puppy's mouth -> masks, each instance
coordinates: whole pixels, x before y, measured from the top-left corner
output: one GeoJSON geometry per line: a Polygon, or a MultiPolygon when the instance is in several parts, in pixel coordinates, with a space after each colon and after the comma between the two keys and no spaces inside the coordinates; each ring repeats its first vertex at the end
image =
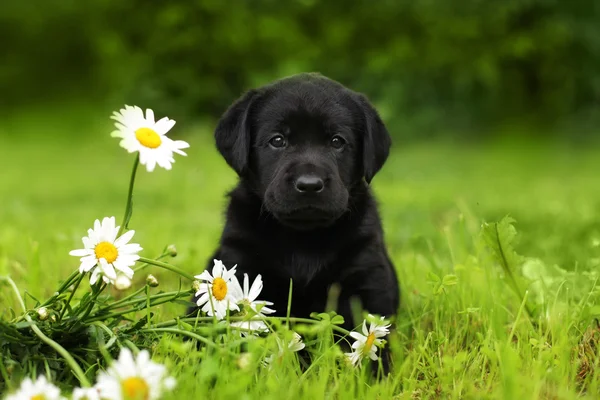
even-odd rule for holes
{"type": "Polygon", "coordinates": [[[284,225],[297,230],[308,230],[328,227],[335,223],[340,216],[338,213],[333,213],[329,210],[325,210],[313,207],[303,207],[305,208],[296,209],[290,212],[278,213],[273,213],[276,218],[284,225]]]}

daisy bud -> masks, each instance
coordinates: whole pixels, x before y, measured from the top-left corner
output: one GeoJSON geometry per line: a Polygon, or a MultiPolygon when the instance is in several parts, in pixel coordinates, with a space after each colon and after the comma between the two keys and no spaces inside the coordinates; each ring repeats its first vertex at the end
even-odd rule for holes
{"type": "Polygon", "coordinates": [[[50,321],[53,323],[55,323],[57,320],[57,318],[55,314],[52,314],[50,317],[50,321]]]}
{"type": "Polygon", "coordinates": [[[177,249],[175,245],[174,244],[170,244],[172,245],[167,246],[166,251],[167,254],[172,257],[176,257],[177,255],[177,249]]]}
{"type": "Polygon", "coordinates": [[[196,280],[194,281],[193,282],[192,287],[195,292],[199,291],[201,283],[200,281],[196,280]]]}
{"type": "Polygon", "coordinates": [[[47,308],[45,307],[39,307],[41,308],[37,309],[37,313],[40,320],[44,321],[45,320],[49,317],[49,313],[47,308]]]}
{"type": "Polygon", "coordinates": [[[114,285],[116,289],[122,291],[128,289],[131,285],[131,280],[127,277],[124,275],[119,275],[116,280],[114,285]]]}
{"type": "Polygon", "coordinates": [[[159,286],[159,283],[156,277],[151,274],[147,276],[146,283],[151,287],[155,287],[159,286]]]}
{"type": "Polygon", "coordinates": [[[237,358],[236,363],[238,367],[242,370],[243,370],[247,369],[250,365],[252,360],[252,357],[250,353],[243,353],[237,358]]]}

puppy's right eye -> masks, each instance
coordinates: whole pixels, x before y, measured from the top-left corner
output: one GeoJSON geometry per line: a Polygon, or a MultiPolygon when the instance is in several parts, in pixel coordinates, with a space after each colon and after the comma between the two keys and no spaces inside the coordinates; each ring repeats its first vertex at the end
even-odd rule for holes
{"type": "Polygon", "coordinates": [[[270,139],[269,143],[272,147],[277,148],[282,148],[286,146],[287,144],[285,137],[282,135],[279,134],[270,139]]]}

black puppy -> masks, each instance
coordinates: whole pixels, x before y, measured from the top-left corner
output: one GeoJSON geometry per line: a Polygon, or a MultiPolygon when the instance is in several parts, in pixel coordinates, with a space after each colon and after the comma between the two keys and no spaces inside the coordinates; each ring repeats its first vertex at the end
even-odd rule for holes
{"type": "Polygon", "coordinates": [[[381,119],[365,97],[319,74],[300,74],[280,80],[258,89],[247,92],[224,113],[215,130],[216,146],[227,162],[239,175],[239,183],[231,193],[220,245],[211,259],[220,259],[229,268],[236,264],[239,280],[247,272],[252,282],[257,273],[262,275],[265,286],[259,299],[273,302],[278,315],[286,315],[290,278],[293,282],[291,314],[298,317],[308,317],[311,312],[324,312],[330,287],[337,283],[340,289],[336,311],[346,319],[345,327],[352,330],[359,321],[352,321],[350,298],[358,298],[366,310],[389,318],[395,314],[399,304],[399,291],[396,273],[385,248],[382,228],[376,204],[367,186],[388,157],[391,139],[381,119]]]}

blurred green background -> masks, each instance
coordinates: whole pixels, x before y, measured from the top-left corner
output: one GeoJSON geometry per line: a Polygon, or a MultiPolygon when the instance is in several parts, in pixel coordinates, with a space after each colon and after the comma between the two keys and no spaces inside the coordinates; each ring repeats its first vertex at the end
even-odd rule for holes
{"type": "Polygon", "coordinates": [[[0,73],[2,112],[11,115],[24,108],[53,106],[52,112],[68,112],[67,103],[112,110],[124,102],[148,106],[180,122],[205,121],[211,124],[230,103],[246,89],[300,71],[318,71],[370,96],[395,135],[404,141],[435,136],[472,139],[510,132],[546,137],[566,137],[577,141],[596,136],[600,110],[600,4],[594,1],[522,0],[484,1],[403,0],[355,1],[208,0],[130,1],[108,0],[3,0],[0,15],[1,56],[0,73]]]}

